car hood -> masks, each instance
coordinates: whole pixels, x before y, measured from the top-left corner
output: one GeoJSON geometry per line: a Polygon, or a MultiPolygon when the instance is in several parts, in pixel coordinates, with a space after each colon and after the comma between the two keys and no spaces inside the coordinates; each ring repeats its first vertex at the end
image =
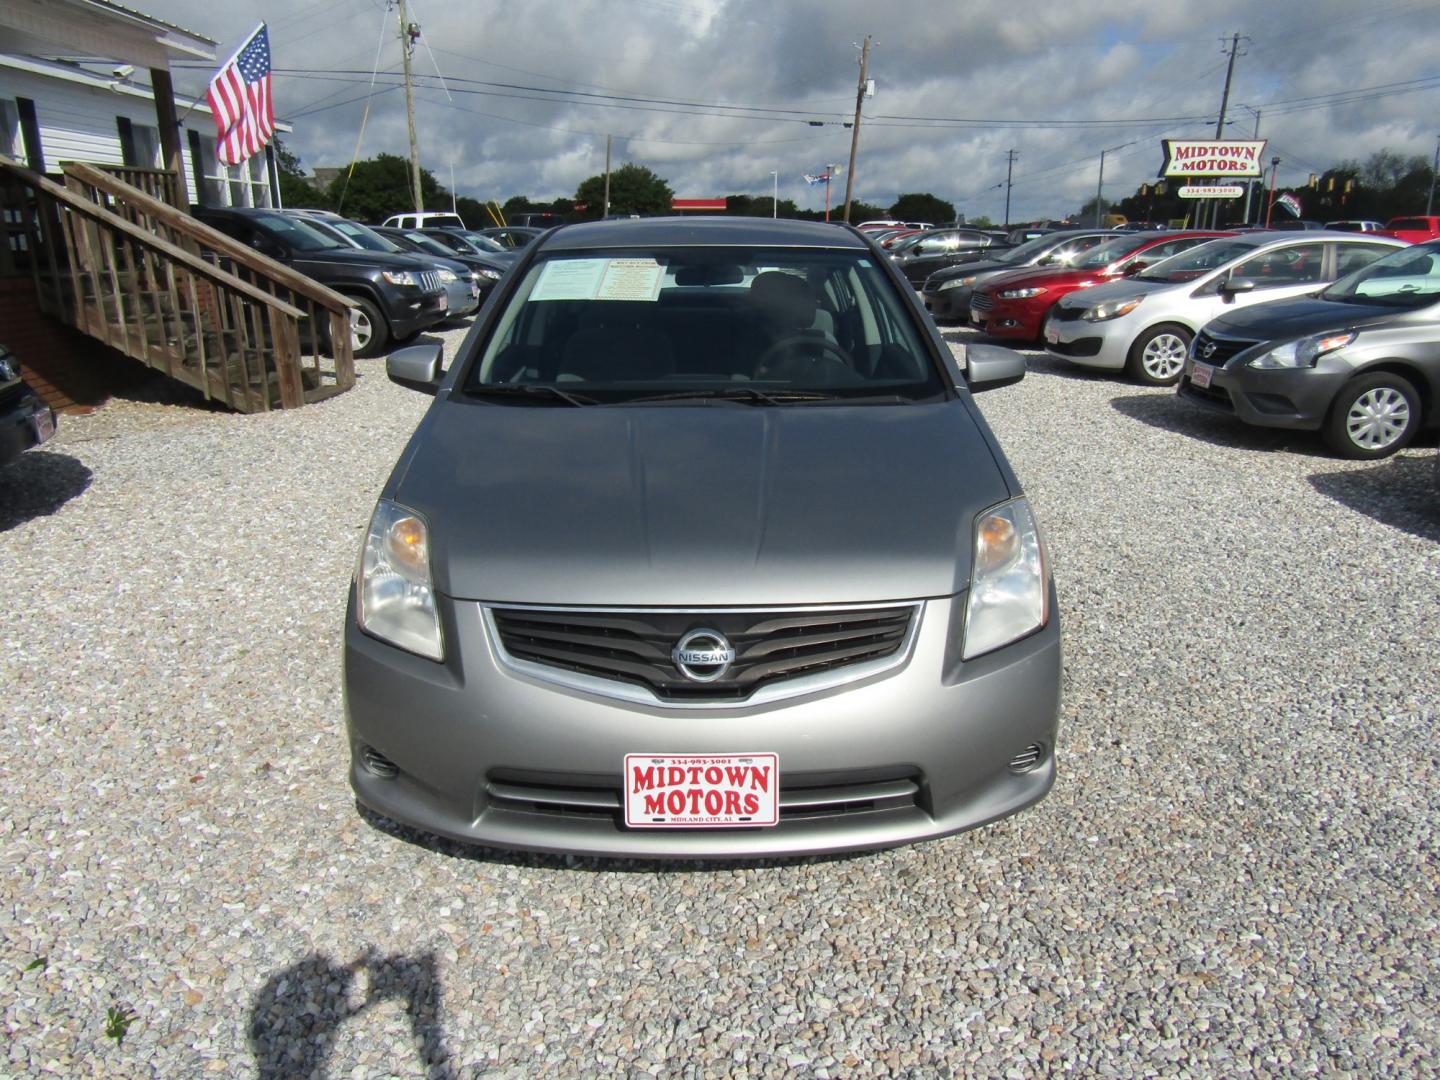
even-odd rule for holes
{"type": "Polygon", "coordinates": [[[1116,280],[1116,275],[1108,274],[1101,270],[1061,270],[1048,268],[1043,270],[1027,269],[1016,270],[990,278],[984,283],[987,289],[993,290],[1015,288],[1043,287],[1049,289],[1076,289],[1116,280]]]}
{"type": "Polygon", "coordinates": [[[1083,294],[1079,292],[1068,294],[1057,303],[1068,308],[1087,308],[1104,301],[1126,297],[1146,295],[1173,287],[1177,283],[1169,282],[1148,282],[1130,278],[1111,279],[1084,289],[1083,294]]]}
{"type": "Polygon", "coordinates": [[[729,606],[877,602],[954,594],[968,584],[974,518],[1012,493],[965,400],[909,406],[526,407],[441,399],[421,423],[391,497],[429,519],[436,588],[452,597],[500,602],[566,605],[729,606]]]}
{"type": "Polygon", "coordinates": [[[1025,268],[993,259],[983,259],[943,268],[935,271],[931,279],[937,283],[978,274],[987,274],[993,272],[1007,272],[1025,268]]]}
{"type": "Polygon", "coordinates": [[[296,252],[293,261],[295,265],[308,263],[329,265],[344,264],[368,268],[377,268],[399,270],[432,270],[435,264],[430,257],[417,254],[404,254],[372,251],[348,247],[314,251],[296,252]]]}
{"type": "Polygon", "coordinates": [[[1407,310],[1382,305],[1358,304],[1324,300],[1313,296],[1269,302],[1239,309],[1212,320],[1205,328],[1225,336],[1258,341],[1286,340],[1334,329],[1367,326],[1396,320],[1408,314],[1407,310]]]}

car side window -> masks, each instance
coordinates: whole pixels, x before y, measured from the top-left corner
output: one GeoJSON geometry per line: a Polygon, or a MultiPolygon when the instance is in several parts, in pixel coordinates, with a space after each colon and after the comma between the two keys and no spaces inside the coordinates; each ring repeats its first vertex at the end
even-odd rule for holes
{"type": "Polygon", "coordinates": [[[1343,244],[1338,246],[1335,277],[1343,277],[1364,267],[1395,250],[1391,247],[1375,244],[1343,244]]]}
{"type": "Polygon", "coordinates": [[[1254,280],[1259,287],[1290,285],[1322,280],[1322,270],[1324,245],[1320,243],[1309,243],[1285,247],[1261,253],[1241,263],[1233,272],[1232,277],[1254,280]]]}

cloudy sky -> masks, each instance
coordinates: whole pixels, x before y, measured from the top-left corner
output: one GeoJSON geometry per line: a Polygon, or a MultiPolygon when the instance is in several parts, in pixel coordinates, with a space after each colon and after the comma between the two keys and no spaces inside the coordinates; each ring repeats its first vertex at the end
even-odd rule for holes
{"type": "MultiPolygon", "coordinates": [[[[1440,134],[1440,0],[1214,0],[1187,4],[1136,0],[940,0],[869,3],[845,0],[408,0],[410,18],[423,29],[412,63],[423,80],[415,100],[422,162],[448,187],[452,166],[458,193],[482,199],[571,195],[582,180],[603,170],[607,134],[614,136],[614,163],[636,161],[660,173],[679,196],[768,195],[776,172],[780,196],[817,208],[825,196],[801,177],[848,158],[861,40],[872,34],[870,73],[878,92],[864,103],[855,197],[884,206],[904,192],[932,192],[970,216],[1004,217],[1007,150],[1015,149],[1011,219],[1017,221],[1069,213],[1094,194],[1102,149],[1107,197],[1121,198],[1158,171],[1162,137],[1211,137],[1218,114],[1230,34],[1244,35],[1230,99],[1228,136],[1250,137],[1258,111],[1268,156],[1281,156],[1280,182],[1298,183],[1338,160],[1385,148],[1430,158],[1440,134]]],[[[132,6],[218,40],[221,60],[263,19],[271,26],[277,112],[296,129],[286,141],[308,167],[346,164],[366,121],[359,154],[408,153],[396,9],[384,0],[233,0],[221,6],[194,0],[131,0],[132,6]]],[[[177,68],[177,91],[201,91],[210,72],[177,68]]]]}

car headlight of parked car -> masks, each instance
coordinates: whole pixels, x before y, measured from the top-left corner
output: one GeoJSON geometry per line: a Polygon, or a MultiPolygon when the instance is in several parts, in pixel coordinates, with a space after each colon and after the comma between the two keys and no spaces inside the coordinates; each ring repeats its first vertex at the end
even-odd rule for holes
{"type": "Polygon", "coordinates": [[[459,280],[459,276],[454,272],[448,268],[440,267],[438,271],[439,280],[443,283],[448,284],[452,284],[459,280]]]}
{"type": "Polygon", "coordinates": [[[967,660],[1002,647],[1044,626],[1048,618],[1048,574],[1038,530],[1026,499],[1018,498],[982,513],[975,522],[973,560],[962,655],[967,660]]]}
{"type": "Polygon", "coordinates": [[[381,272],[385,281],[392,285],[418,287],[420,283],[418,276],[412,271],[393,271],[387,270],[381,272]]]}
{"type": "Polygon", "coordinates": [[[372,516],[358,568],[358,621],[362,630],[401,648],[436,661],[443,659],[443,644],[431,573],[428,525],[417,513],[383,498],[372,516]]]}
{"type": "Polygon", "coordinates": [[[1351,344],[1358,335],[1353,330],[1339,333],[1316,335],[1293,341],[1283,343],[1249,361],[1248,367],[1261,369],[1286,369],[1313,367],[1322,355],[1351,344]]]}
{"type": "Polygon", "coordinates": [[[483,267],[476,270],[478,276],[492,281],[497,280],[502,276],[500,271],[483,267]]]}
{"type": "Polygon", "coordinates": [[[1026,299],[1044,294],[1047,290],[1043,287],[1028,287],[1001,291],[998,295],[1001,299],[1026,299]]]}
{"type": "Polygon", "coordinates": [[[1111,320],[1127,314],[1136,309],[1143,300],[1143,296],[1133,296],[1108,301],[1092,306],[1082,313],[1081,318],[1086,321],[1095,322],[1111,320]]]}
{"type": "Polygon", "coordinates": [[[937,291],[944,291],[955,288],[972,285],[976,279],[973,275],[969,277],[950,279],[939,284],[937,291]]]}

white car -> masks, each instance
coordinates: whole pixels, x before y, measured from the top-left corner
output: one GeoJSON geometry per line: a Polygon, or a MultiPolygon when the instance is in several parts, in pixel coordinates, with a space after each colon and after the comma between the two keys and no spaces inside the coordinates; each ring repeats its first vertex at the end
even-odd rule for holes
{"type": "Polygon", "coordinates": [[[382,227],[390,227],[412,229],[437,228],[452,228],[465,229],[466,225],[458,214],[450,212],[425,212],[417,213],[411,212],[392,215],[384,220],[382,227]]]}
{"type": "Polygon", "coordinates": [[[1139,382],[1154,385],[1173,385],[1183,373],[1189,344],[1198,330],[1213,318],[1244,306],[1311,293],[1405,244],[1383,237],[1322,231],[1298,233],[1260,232],[1216,239],[1158,263],[1134,276],[1073,292],[1053,305],[1042,332],[1048,353],[1079,366],[1126,371],[1139,382]]]}

